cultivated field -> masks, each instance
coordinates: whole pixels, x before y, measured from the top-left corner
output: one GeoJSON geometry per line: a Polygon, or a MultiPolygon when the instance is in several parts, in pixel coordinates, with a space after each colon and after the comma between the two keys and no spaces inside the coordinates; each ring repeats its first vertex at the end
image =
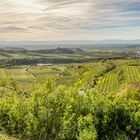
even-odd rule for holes
{"type": "Polygon", "coordinates": [[[136,62],[139,60],[108,60],[104,62],[103,61],[91,62],[81,64],[75,63],[66,65],[66,64],[61,65],[39,66],[31,66],[20,68],[22,67],[12,68],[1,68],[0,71],[0,80],[3,81],[3,80],[8,81],[12,80],[16,82],[19,87],[24,90],[31,89],[33,85],[47,79],[53,78],[57,79],[57,82],[60,86],[60,84],[69,85],[69,84],[73,85],[77,85],[78,87],[82,87],[87,86],[95,90],[96,92],[108,94],[111,93],[115,93],[119,92],[124,89],[127,88],[128,85],[133,84],[140,83],[140,67],[139,63],[136,62]]]}

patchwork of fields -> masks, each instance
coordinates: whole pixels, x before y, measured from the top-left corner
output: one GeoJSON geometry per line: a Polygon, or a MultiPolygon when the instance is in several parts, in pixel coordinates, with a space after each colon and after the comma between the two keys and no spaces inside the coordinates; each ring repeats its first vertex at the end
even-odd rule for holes
{"type": "MultiPolygon", "coordinates": [[[[56,78],[58,84],[66,84],[64,85],[74,84],[81,87],[89,85],[90,88],[95,89],[96,92],[108,94],[109,93],[116,93],[124,89],[128,86],[132,84],[140,83],[140,66],[137,59],[132,61],[130,60],[109,60],[111,61],[101,62],[103,61],[95,62],[91,62],[80,64],[74,64],[62,65],[40,66],[23,67],[23,68],[19,67],[15,68],[1,68],[0,71],[0,82],[14,80],[19,88],[26,90],[31,89],[33,84],[41,82],[43,80],[50,78],[56,78]],[[110,65],[110,67],[116,65],[116,67],[107,71],[106,70],[110,65]]],[[[3,86],[1,83],[1,87],[3,86]]]]}
{"type": "Polygon", "coordinates": [[[32,67],[34,68],[30,67],[32,68],[21,68],[7,69],[1,68],[0,71],[0,80],[3,81],[7,81],[14,80],[17,84],[17,85],[23,89],[30,89],[32,85],[38,81],[40,81],[46,79],[47,79],[47,78],[49,74],[49,78],[52,74],[53,76],[59,73],[59,71],[58,70],[54,70],[51,68],[41,68],[35,67],[37,68],[32,67]]]}

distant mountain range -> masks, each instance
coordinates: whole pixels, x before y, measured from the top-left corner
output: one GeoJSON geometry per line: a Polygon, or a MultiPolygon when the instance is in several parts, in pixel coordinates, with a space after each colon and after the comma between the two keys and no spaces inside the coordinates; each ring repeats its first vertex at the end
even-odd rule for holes
{"type": "Polygon", "coordinates": [[[140,39],[138,40],[69,40],[55,41],[0,41],[0,44],[4,44],[2,45],[7,44],[62,44],[60,43],[65,44],[82,44],[80,43],[89,44],[96,44],[100,43],[98,44],[103,43],[140,43],[140,39]]]}
{"type": "Polygon", "coordinates": [[[140,40],[66,40],[62,41],[0,41],[0,45],[5,45],[3,46],[8,45],[55,45],[53,44],[58,45],[56,44],[60,45],[63,44],[61,45],[68,44],[72,45],[91,44],[140,44],[140,40]]]}

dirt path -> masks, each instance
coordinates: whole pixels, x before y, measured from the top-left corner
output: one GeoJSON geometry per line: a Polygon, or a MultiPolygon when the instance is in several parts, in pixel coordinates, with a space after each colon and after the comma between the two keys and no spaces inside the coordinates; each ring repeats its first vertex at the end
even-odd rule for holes
{"type": "Polygon", "coordinates": [[[27,67],[26,69],[27,74],[28,72],[28,76],[29,74],[31,78],[36,79],[36,76],[35,76],[27,70],[29,69],[27,67]]]}

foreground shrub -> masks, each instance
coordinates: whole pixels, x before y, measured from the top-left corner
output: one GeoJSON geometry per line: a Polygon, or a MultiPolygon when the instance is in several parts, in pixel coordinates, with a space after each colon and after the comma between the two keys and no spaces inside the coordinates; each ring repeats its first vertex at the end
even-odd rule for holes
{"type": "Polygon", "coordinates": [[[107,139],[111,140],[124,139],[140,139],[140,106],[139,101],[132,98],[124,97],[117,97],[113,95],[109,95],[107,96],[100,93],[96,93],[91,90],[86,90],[81,94],[76,87],[66,87],[62,86],[56,87],[54,82],[50,81],[47,81],[42,84],[38,86],[30,93],[23,93],[16,90],[9,91],[1,95],[0,102],[0,131],[16,136],[22,139],[39,140],[76,140],[74,139],[83,140],[93,140],[98,139],[103,140],[107,139]]]}

